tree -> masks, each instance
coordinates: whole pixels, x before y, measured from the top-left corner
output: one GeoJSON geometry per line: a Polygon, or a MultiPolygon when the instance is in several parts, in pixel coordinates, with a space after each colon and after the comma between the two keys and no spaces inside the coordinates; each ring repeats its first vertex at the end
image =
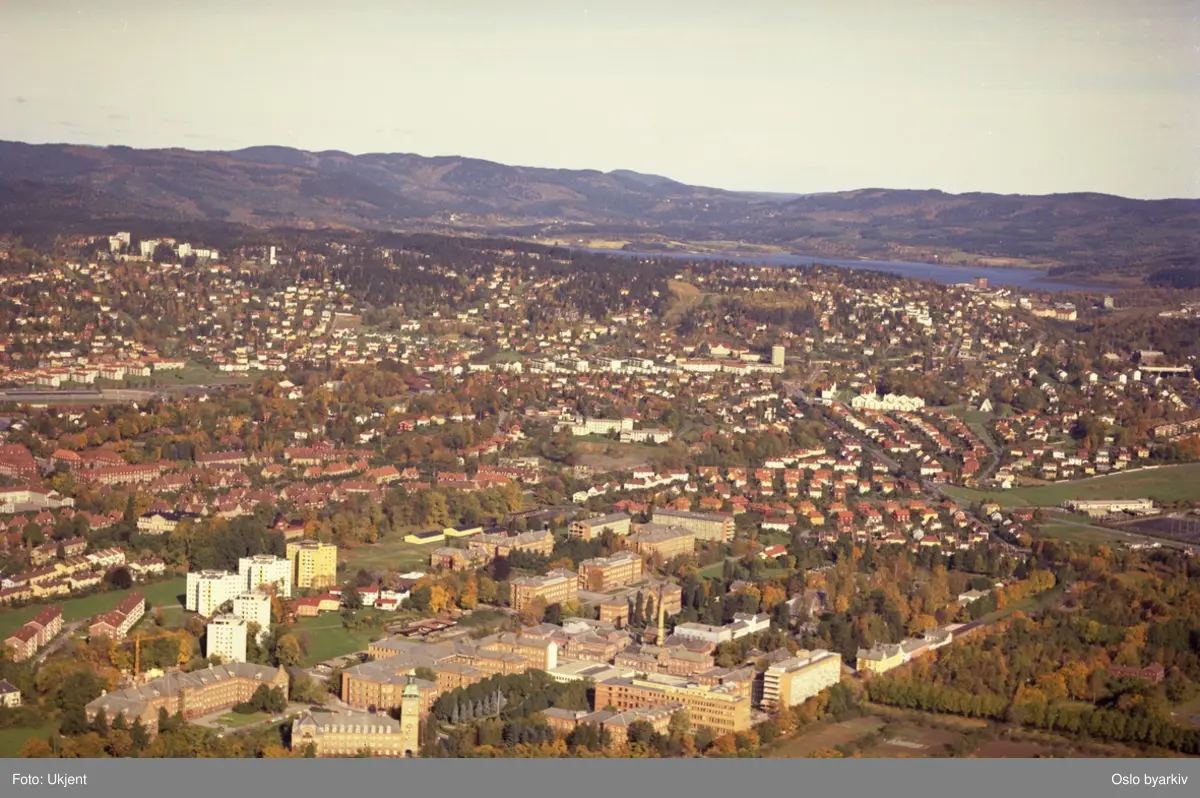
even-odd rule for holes
{"type": "Polygon", "coordinates": [[[122,565],[110,571],[106,574],[105,579],[113,588],[120,590],[125,590],[130,589],[133,585],[133,580],[129,570],[122,565]]]}
{"type": "Polygon", "coordinates": [[[342,599],[344,606],[348,609],[353,610],[357,610],[361,608],[363,604],[357,584],[351,583],[344,588],[342,599]]]}
{"type": "Polygon", "coordinates": [[[299,665],[303,657],[299,641],[291,632],[283,635],[278,639],[275,649],[275,657],[279,667],[291,667],[299,665]]]}
{"type": "Polygon", "coordinates": [[[323,704],[328,698],[328,691],[315,680],[306,674],[301,674],[292,680],[290,687],[291,699],[297,702],[317,704],[323,704]]]}

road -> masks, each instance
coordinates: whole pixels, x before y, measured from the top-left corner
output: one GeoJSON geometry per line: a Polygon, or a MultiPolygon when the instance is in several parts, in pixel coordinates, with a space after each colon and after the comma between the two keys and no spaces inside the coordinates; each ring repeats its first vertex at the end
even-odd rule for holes
{"type": "Polygon", "coordinates": [[[80,628],[84,626],[85,621],[76,621],[64,625],[61,633],[54,640],[35,655],[34,660],[34,665],[40,665],[42,661],[50,655],[61,649],[80,628]]]}

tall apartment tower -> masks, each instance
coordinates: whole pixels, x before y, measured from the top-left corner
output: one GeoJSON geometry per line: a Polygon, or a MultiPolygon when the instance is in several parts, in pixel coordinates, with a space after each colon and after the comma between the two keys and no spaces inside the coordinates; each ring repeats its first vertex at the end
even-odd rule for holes
{"type": "Polygon", "coordinates": [[[772,348],[771,362],[773,366],[777,366],[781,367],[785,365],[786,350],[784,346],[780,345],[774,345],[772,348]]]}

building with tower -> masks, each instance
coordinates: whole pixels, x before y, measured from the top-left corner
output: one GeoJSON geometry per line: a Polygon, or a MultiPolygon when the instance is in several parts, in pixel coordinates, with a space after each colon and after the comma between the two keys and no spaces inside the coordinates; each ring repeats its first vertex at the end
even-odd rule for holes
{"type": "Polygon", "coordinates": [[[314,757],[354,757],[365,752],[373,757],[411,758],[418,755],[422,697],[411,673],[404,689],[399,721],[385,713],[350,709],[327,710],[314,708],[293,722],[291,744],[292,750],[304,752],[311,747],[314,757]]]}

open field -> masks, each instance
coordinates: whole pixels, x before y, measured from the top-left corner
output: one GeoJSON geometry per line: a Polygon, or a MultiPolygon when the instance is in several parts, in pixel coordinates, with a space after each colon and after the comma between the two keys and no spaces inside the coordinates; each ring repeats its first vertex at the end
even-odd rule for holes
{"type": "Polygon", "coordinates": [[[850,743],[876,731],[884,725],[884,721],[876,717],[867,716],[853,719],[838,723],[822,723],[802,731],[764,755],[768,758],[805,758],[822,749],[830,749],[850,743]]]}
{"type": "Polygon", "coordinates": [[[370,627],[353,630],[346,629],[343,625],[340,613],[327,613],[317,617],[301,619],[292,626],[293,631],[301,641],[305,650],[301,665],[308,667],[330,659],[366,649],[369,643],[387,636],[381,627],[370,627]]]}
{"type": "Polygon", "coordinates": [[[664,314],[664,321],[668,323],[677,322],[689,309],[702,301],[704,295],[698,287],[690,283],[676,280],[668,280],[668,286],[673,296],[664,314]]]}
{"type": "Polygon", "coordinates": [[[141,591],[151,606],[165,606],[176,605],[185,591],[186,580],[181,577],[145,586],[137,586],[127,591],[112,591],[79,598],[67,598],[0,612],[0,639],[4,639],[47,606],[57,606],[63,611],[64,623],[85,620],[113,609],[127,595],[135,590],[141,591]]]}
{"type": "Polygon", "coordinates": [[[403,572],[418,570],[423,571],[428,569],[430,553],[439,546],[435,543],[420,545],[405,542],[403,532],[394,532],[378,543],[362,545],[346,550],[345,566],[348,573],[361,569],[372,570],[397,570],[403,572]]]}
{"type": "Polygon", "coordinates": [[[1172,712],[1172,714],[1178,724],[1184,727],[1200,727],[1200,696],[1175,708],[1172,712]]]}
{"type": "Polygon", "coordinates": [[[971,501],[994,501],[1006,507],[1034,506],[1053,507],[1072,499],[1122,499],[1146,497],[1163,501],[1200,500],[1200,464],[1192,464],[1139,469],[1131,472],[1107,475],[1035,487],[1016,488],[1006,491],[981,491],[955,487],[946,487],[944,492],[956,498],[971,501]]]}
{"type": "Polygon", "coordinates": [[[933,756],[944,755],[950,747],[963,740],[964,734],[944,729],[923,727],[911,724],[899,724],[888,731],[885,739],[862,752],[862,757],[883,758],[923,758],[933,756]]]}
{"type": "Polygon", "coordinates": [[[643,444],[627,444],[605,440],[601,441],[589,441],[585,439],[577,444],[580,456],[580,464],[599,471],[628,470],[648,463],[650,454],[654,447],[643,444]]]}
{"type": "Polygon", "coordinates": [[[56,730],[58,725],[56,721],[34,728],[14,728],[0,729],[0,759],[17,758],[20,751],[27,741],[34,738],[46,739],[56,730]]]}
{"type": "Polygon", "coordinates": [[[221,716],[217,721],[218,724],[227,728],[239,728],[266,720],[271,717],[271,713],[261,712],[245,714],[230,712],[221,716]]]}
{"type": "Polygon", "coordinates": [[[1035,535],[1083,545],[1115,543],[1128,540],[1128,538],[1102,528],[1091,526],[1085,527],[1072,524],[1055,523],[1051,522],[1037,528],[1035,535]]]}
{"type": "Polygon", "coordinates": [[[1061,601],[1065,593],[1066,586],[1060,584],[1046,591],[1013,603],[982,616],[979,620],[986,624],[994,623],[1007,617],[1019,611],[1027,615],[1031,613],[1051,606],[1061,601]]]}

